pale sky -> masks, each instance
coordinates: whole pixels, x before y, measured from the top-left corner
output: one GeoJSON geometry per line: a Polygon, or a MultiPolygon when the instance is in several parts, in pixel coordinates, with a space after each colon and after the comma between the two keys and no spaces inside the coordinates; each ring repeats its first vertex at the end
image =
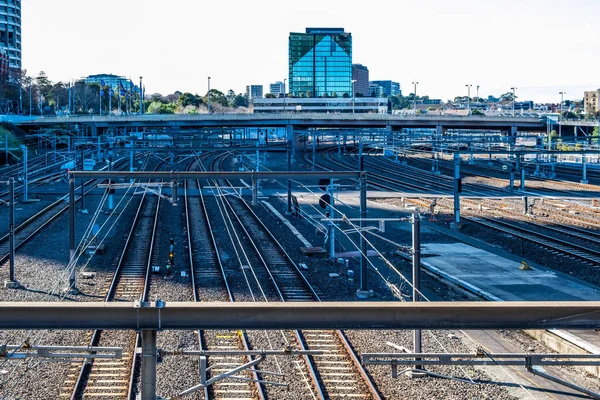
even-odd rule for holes
{"type": "Polygon", "coordinates": [[[267,94],[268,84],[288,77],[288,38],[290,32],[304,32],[306,27],[342,27],[353,36],[353,62],[368,66],[371,80],[392,80],[400,82],[404,96],[414,91],[411,81],[419,81],[416,94],[445,99],[467,94],[466,84],[472,83],[471,97],[476,95],[476,86],[480,85],[480,96],[500,95],[516,85],[518,100],[533,100],[537,102],[560,102],[559,91],[566,91],[565,99],[582,99],[584,90],[600,89],[600,0],[253,0],[22,0],[22,29],[23,67],[34,77],[43,69],[52,81],[67,81],[92,74],[111,73],[128,77],[138,83],[141,74],[148,93],[158,92],[164,95],[177,91],[205,94],[207,90],[207,77],[211,75],[211,88],[243,92],[247,84],[262,84],[267,94]]]}

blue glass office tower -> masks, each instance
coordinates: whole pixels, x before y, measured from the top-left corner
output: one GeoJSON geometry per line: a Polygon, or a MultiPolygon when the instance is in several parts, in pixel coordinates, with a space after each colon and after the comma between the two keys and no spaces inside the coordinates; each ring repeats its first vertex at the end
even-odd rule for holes
{"type": "Polygon", "coordinates": [[[289,42],[289,93],[295,96],[308,97],[336,96],[341,97],[345,94],[352,96],[352,38],[350,33],[344,32],[344,28],[306,28],[306,33],[290,33],[289,42]]]}

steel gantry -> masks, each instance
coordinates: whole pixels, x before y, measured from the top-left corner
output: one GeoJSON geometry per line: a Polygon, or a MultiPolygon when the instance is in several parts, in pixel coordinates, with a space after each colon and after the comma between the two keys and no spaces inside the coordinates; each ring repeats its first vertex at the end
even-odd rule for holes
{"type": "Polygon", "coordinates": [[[166,303],[160,299],[155,302],[106,302],[72,303],[50,302],[4,302],[0,308],[0,329],[7,330],[21,329],[134,330],[142,332],[142,371],[141,376],[142,400],[156,400],[157,330],[195,330],[328,329],[537,329],[560,328],[575,329],[600,328],[600,302],[440,302],[434,303],[414,302],[326,302],[320,303],[306,302],[264,303],[180,302],[166,303]]]}

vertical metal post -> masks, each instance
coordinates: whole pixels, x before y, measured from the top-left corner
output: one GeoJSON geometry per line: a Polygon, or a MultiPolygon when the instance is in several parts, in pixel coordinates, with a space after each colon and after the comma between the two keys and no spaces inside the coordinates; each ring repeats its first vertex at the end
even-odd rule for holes
{"type": "Polygon", "coordinates": [[[157,346],[156,342],[157,336],[157,331],[153,330],[142,330],[141,334],[142,336],[142,358],[141,362],[142,366],[141,389],[141,400],[156,400],[156,375],[157,353],[157,346]]]}
{"type": "Polygon", "coordinates": [[[23,202],[28,202],[28,157],[27,146],[23,145],[20,145],[21,149],[23,153],[23,202]]]}
{"type": "Polygon", "coordinates": [[[200,356],[200,383],[202,384],[206,384],[207,378],[207,357],[205,356],[200,356]]]}
{"type": "Polygon", "coordinates": [[[9,219],[9,255],[10,263],[9,282],[14,282],[15,280],[14,274],[15,260],[15,253],[14,230],[15,208],[14,185],[14,179],[12,176],[9,181],[9,200],[10,204],[9,219]]]}
{"type": "MultiPolygon", "coordinates": [[[[82,178],[80,183],[81,187],[81,212],[83,213],[87,213],[87,211],[85,207],[85,197],[84,199],[85,193],[85,180],[86,179],[82,178]]],[[[83,166],[84,164],[84,151],[82,148],[81,153],[81,163],[82,165],[81,170],[85,169],[84,168],[83,166]]]]}
{"type": "Polygon", "coordinates": [[[582,154],[582,181],[581,179],[580,183],[587,184],[588,183],[587,176],[587,164],[586,155],[584,154],[582,154]]]}
{"type": "Polygon", "coordinates": [[[69,288],[73,289],[76,287],[75,264],[74,266],[75,252],[75,186],[75,181],[73,177],[70,177],[69,180],[69,243],[69,263],[71,266],[69,281],[69,288]]]}
{"type": "MultiPolygon", "coordinates": [[[[413,213],[412,218],[412,249],[413,289],[412,294],[413,298],[413,302],[420,302],[420,270],[421,256],[420,233],[420,215],[417,213],[413,213]]],[[[421,342],[421,330],[414,330],[414,353],[421,353],[422,349],[421,342]]],[[[416,364],[414,369],[422,369],[421,365],[416,364]]],[[[420,358],[416,358],[415,361],[420,361],[420,358]]]]}
{"type": "MultiPolygon", "coordinates": [[[[130,151],[130,161],[129,159],[130,167],[130,172],[133,172],[134,170],[134,152],[132,151],[130,151]]],[[[130,183],[133,183],[134,179],[132,177],[130,180],[130,183]]]]}
{"type": "Polygon", "coordinates": [[[525,168],[522,168],[521,171],[521,190],[524,191],[525,189],[525,168]]]}
{"type": "Polygon", "coordinates": [[[460,155],[456,153],[454,155],[454,183],[453,187],[454,203],[454,227],[459,229],[460,225],[460,193],[462,189],[460,174],[460,155]]]}
{"type": "Polygon", "coordinates": [[[8,158],[8,133],[6,133],[5,136],[5,165],[7,166],[9,165],[8,158]]]}
{"type": "Polygon", "coordinates": [[[528,214],[528,197],[526,196],[524,196],[522,197],[524,208],[523,214],[525,215],[528,214]]]}
{"type": "MultiPolygon", "coordinates": [[[[287,210],[286,215],[292,215],[292,183],[291,179],[287,179],[287,210]]],[[[287,151],[287,168],[289,174],[291,170],[291,156],[290,147],[288,144],[287,151]]]]}
{"type": "Polygon", "coordinates": [[[143,90],[142,81],[143,77],[141,75],[140,78],[140,83],[139,87],[140,99],[139,114],[142,115],[143,113],[143,90]]]}
{"type": "Polygon", "coordinates": [[[258,199],[258,181],[257,179],[253,177],[252,180],[252,205],[255,206],[257,205],[258,199]]]}
{"type": "Polygon", "coordinates": [[[509,178],[509,187],[511,190],[514,189],[514,171],[511,165],[510,169],[509,178]]]}
{"type": "Polygon", "coordinates": [[[360,264],[360,286],[357,295],[360,298],[372,297],[373,293],[368,287],[368,271],[367,248],[367,243],[364,237],[365,233],[364,229],[365,227],[365,220],[367,216],[367,190],[366,173],[361,170],[360,183],[360,249],[361,253],[360,264]]]}
{"type": "Polygon", "coordinates": [[[212,112],[211,111],[210,102],[210,81],[211,77],[209,75],[208,80],[208,84],[207,101],[207,105],[208,113],[212,112]]]}
{"type": "Polygon", "coordinates": [[[101,156],[101,140],[100,136],[98,136],[97,141],[97,161],[100,162],[101,156]]]}
{"type": "Polygon", "coordinates": [[[315,160],[316,154],[316,136],[314,133],[312,136],[312,171],[315,171],[315,167],[316,159],[315,160]]]}
{"type": "Polygon", "coordinates": [[[361,171],[364,169],[362,168],[364,164],[363,163],[363,145],[362,136],[359,141],[359,150],[358,165],[358,169],[361,171]]]}
{"type": "Polygon", "coordinates": [[[334,189],[334,181],[335,180],[331,179],[328,189],[330,197],[329,213],[329,217],[331,220],[329,224],[329,231],[330,249],[329,253],[330,255],[330,259],[335,260],[335,223],[333,220],[335,217],[335,212],[334,189]]]}

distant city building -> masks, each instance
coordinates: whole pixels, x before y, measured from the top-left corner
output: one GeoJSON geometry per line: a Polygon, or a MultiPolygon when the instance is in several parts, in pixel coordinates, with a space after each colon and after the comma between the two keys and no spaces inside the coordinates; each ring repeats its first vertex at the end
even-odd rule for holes
{"type": "Polygon", "coordinates": [[[354,86],[354,90],[355,94],[360,94],[365,97],[370,96],[369,85],[369,71],[367,67],[361,64],[352,64],[352,80],[356,80],[354,86]]]}
{"type": "Polygon", "coordinates": [[[352,113],[354,102],[354,113],[388,113],[388,98],[355,97],[354,101],[351,97],[345,98],[338,97],[336,98],[309,98],[287,97],[285,98],[273,98],[257,99],[253,101],[253,107],[254,113],[279,113],[283,112],[304,113],[352,113]]]}
{"type": "Polygon", "coordinates": [[[588,114],[592,114],[600,112],[600,89],[592,91],[584,91],[584,113],[588,114]]]}
{"type": "Polygon", "coordinates": [[[0,0],[0,49],[5,50],[9,60],[9,68],[22,69],[21,39],[21,0],[12,0],[2,1],[0,0]]]}
{"type": "Polygon", "coordinates": [[[370,84],[372,84],[382,87],[381,92],[382,91],[384,97],[387,96],[395,96],[401,94],[400,83],[389,80],[376,80],[374,81],[370,81],[370,84]]]}
{"type": "Polygon", "coordinates": [[[270,85],[270,93],[277,96],[278,95],[283,93],[285,89],[284,87],[284,83],[280,81],[276,81],[278,82],[272,83],[270,85]]]}
{"type": "Polygon", "coordinates": [[[306,33],[290,33],[289,40],[289,93],[295,96],[318,97],[325,95],[351,95],[352,63],[352,38],[350,33],[344,32],[344,28],[306,28],[306,33]]]}
{"type": "Polygon", "coordinates": [[[116,75],[112,74],[99,74],[95,75],[91,75],[84,79],[86,83],[97,83],[116,89],[122,85],[125,91],[139,92],[139,87],[134,84],[131,79],[116,75]]]}
{"type": "Polygon", "coordinates": [[[263,85],[250,85],[246,86],[246,98],[250,100],[263,97],[263,85]]]}
{"type": "Polygon", "coordinates": [[[373,83],[369,83],[369,96],[374,97],[384,97],[384,92],[382,87],[378,85],[373,83]]]}

